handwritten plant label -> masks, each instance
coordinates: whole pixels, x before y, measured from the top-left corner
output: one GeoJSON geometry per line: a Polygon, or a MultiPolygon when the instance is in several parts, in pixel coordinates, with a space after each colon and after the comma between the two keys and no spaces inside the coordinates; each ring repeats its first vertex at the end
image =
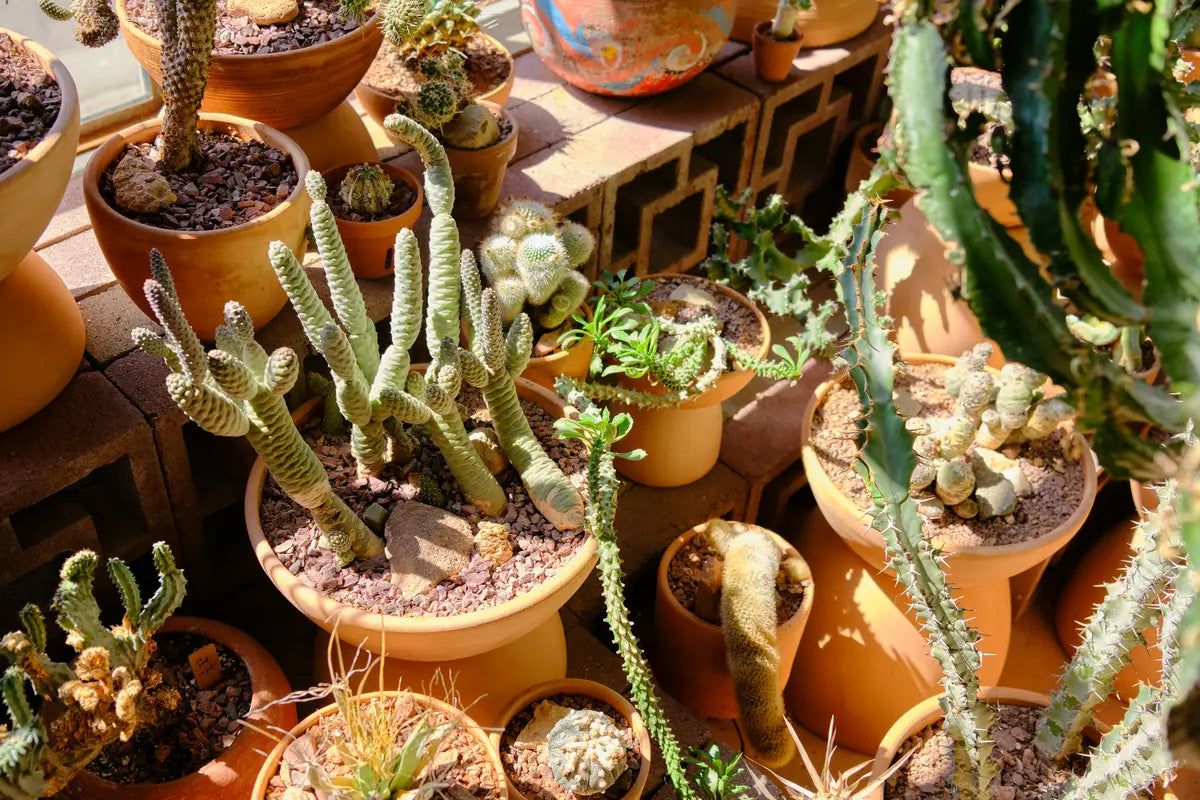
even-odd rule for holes
{"type": "Polygon", "coordinates": [[[189,661],[194,678],[201,689],[209,689],[222,679],[222,671],[219,656],[215,644],[210,643],[189,655],[189,661]]]}

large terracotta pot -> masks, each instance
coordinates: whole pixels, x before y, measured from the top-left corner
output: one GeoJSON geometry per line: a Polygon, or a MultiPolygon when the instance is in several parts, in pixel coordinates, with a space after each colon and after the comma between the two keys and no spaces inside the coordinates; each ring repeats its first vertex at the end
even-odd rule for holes
{"type": "MultiPolygon", "coordinates": [[[[649,778],[653,753],[649,733],[639,713],[627,699],[612,689],[594,681],[571,678],[541,683],[532,687],[513,700],[502,712],[491,736],[492,745],[499,751],[504,731],[511,720],[527,707],[540,700],[562,694],[585,696],[606,703],[626,718],[635,737],[642,757],[639,769],[630,788],[619,800],[637,800],[641,797],[649,778]]],[[[527,800],[526,796],[517,789],[505,773],[506,782],[509,796],[513,800],[527,800]]]]}
{"type": "MultiPolygon", "coordinates": [[[[878,15],[880,6],[876,0],[813,0],[810,8],[800,10],[797,27],[803,32],[806,47],[813,48],[824,47],[851,39],[869,28],[878,15]]],[[[754,27],[759,21],[773,19],[777,5],[776,0],[737,0],[730,38],[747,43],[752,41],[754,27]]]]}
{"type": "MultiPolygon", "coordinates": [[[[736,369],[722,374],[714,387],[681,405],[662,408],[641,408],[618,403],[608,403],[614,413],[627,412],[633,417],[633,428],[621,444],[626,450],[643,449],[647,455],[641,460],[618,459],[617,470],[624,476],[644,485],[665,487],[682,486],[700,479],[712,469],[718,461],[724,422],[721,403],[741,391],[755,375],[752,371],[736,369]]],[[[770,331],[766,318],[754,303],[736,291],[706,279],[688,275],[659,275],[647,279],[682,278],[698,285],[711,294],[722,293],[753,310],[761,330],[762,344],[756,357],[766,358],[770,346],[770,331]]],[[[622,379],[621,384],[632,389],[660,394],[666,391],[643,378],[635,380],[622,379]]]]}
{"type": "MultiPolygon", "coordinates": [[[[358,29],[322,44],[281,53],[234,55],[214,53],[211,58],[201,111],[245,117],[275,128],[285,129],[312,122],[330,113],[344,101],[365,73],[383,40],[379,14],[375,13],[358,29]]],[[[115,5],[124,40],[138,61],[156,84],[162,85],[161,42],[144,31],[130,20],[123,0],[115,5]]]]}
{"type": "MultiPolygon", "coordinates": [[[[795,546],[808,564],[821,591],[816,594],[784,695],[788,711],[809,730],[828,730],[831,718],[836,722],[836,745],[861,753],[873,753],[891,724],[915,703],[939,691],[942,669],[929,653],[928,640],[908,598],[891,574],[863,561],[834,533],[816,509],[798,528],[795,546]]],[[[1004,580],[954,588],[953,595],[961,608],[968,609],[967,620],[983,637],[979,648],[984,655],[979,673],[982,683],[999,681],[1013,636],[1009,583],[1004,580]]]]}
{"type": "Polygon", "coordinates": [[[49,50],[18,33],[0,28],[56,81],[61,91],[61,109],[51,128],[34,148],[0,175],[0,293],[0,374],[7,376],[5,391],[0,391],[0,433],[30,417],[54,399],[75,374],[83,356],[85,333],[82,317],[71,293],[58,274],[32,249],[54,215],[70,177],[79,137],[79,100],[75,85],[64,64],[49,50]]]}
{"type": "MultiPolygon", "coordinates": [[[[668,579],[670,565],[680,548],[705,531],[706,525],[699,525],[676,538],[663,554],[658,568],[654,612],[654,631],[653,643],[655,675],[669,694],[701,717],[732,719],[739,715],[722,627],[699,617],[681,605],[671,590],[668,579]]],[[[783,691],[792,672],[792,665],[813,604],[813,582],[810,578],[806,586],[802,604],[792,616],[777,628],[776,635],[779,658],[779,689],[783,691]]],[[[768,533],[786,557],[801,557],[794,547],[775,533],[761,529],[768,533]]]]}
{"type": "Polygon", "coordinates": [[[574,86],[600,95],[643,96],[661,93],[692,80],[712,62],[726,42],[733,21],[734,0],[521,0],[522,20],[536,53],[555,73],[574,86]]]}
{"type": "MultiPolygon", "coordinates": [[[[513,599],[491,607],[450,617],[403,617],[370,612],[337,601],[303,583],[281,563],[261,529],[259,511],[267,468],[260,458],[253,464],[246,488],[244,506],[246,525],[256,556],[269,579],[289,602],[318,626],[354,647],[362,643],[367,651],[401,659],[426,662],[469,658],[500,648],[529,633],[552,619],[588,576],[597,559],[596,539],[588,537],[570,562],[532,590],[513,599]]],[[[518,394],[557,417],[563,414],[563,401],[543,388],[517,377],[518,394]]],[[[297,410],[295,417],[302,422],[317,418],[320,402],[313,400],[297,410]]]]}
{"type": "MultiPolygon", "coordinates": [[[[507,800],[508,792],[503,778],[504,770],[497,751],[486,732],[470,716],[440,700],[419,693],[387,691],[362,694],[355,699],[359,702],[371,702],[377,698],[394,697],[407,693],[425,707],[441,712],[449,718],[458,720],[458,724],[482,745],[498,779],[498,800],[507,800]]],[[[253,800],[265,800],[269,782],[278,772],[283,755],[288,746],[322,718],[337,712],[337,705],[327,705],[307,717],[289,731],[270,752],[258,773],[249,797],[253,800]]]]}
{"type": "MultiPolygon", "coordinates": [[[[359,103],[371,118],[382,127],[385,117],[396,112],[396,97],[371,86],[364,79],[355,87],[354,94],[359,103]]],[[[506,54],[510,67],[507,79],[500,85],[486,92],[472,96],[475,102],[485,101],[503,107],[510,97],[512,88],[515,82],[515,62],[508,50],[499,40],[480,32],[478,35],[486,39],[493,48],[506,54]]],[[[386,45],[377,57],[383,57],[387,49],[386,45]]]]}
{"type": "Polygon", "coordinates": [[[508,164],[515,155],[519,134],[519,129],[516,119],[501,106],[488,102],[481,102],[499,119],[506,119],[512,124],[509,134],[491,146],[476,150],[462,150],[447,146],[445,150],[453,177],[455,196],[453,211],[455,218],[475,219],[489,215],[498,205],[501,190],[508,164]]]}
{"type": "Polygon", "coordinates": [[[796,31],[791,39],[776,39],[772,32],[772,20],[764,20],[755,26],[753,34],[753,58],[757,77],[762,81],[774,83],[782,82],[789,74],[793,65],[793,61],[799,53],[803,37],[802,33],[796,31]]]}
{"type": "MultiPolygon", "coordinates": [[[[379,278],[392,274],[394,269],[392,256],[396,237],[400,230],[413,227],[420,215],[423,205],[423,192],[421,182],[406,169],[389,163],[378,164],[396,185],[403,183],[414,193],[414,201],[406,211],[394,217],[372,222],[358,222],[336,218],[336,225],[354,273],[357,277],[369,279],[379,278]]],[[[330,192],[335,194],[347,172],[354,164],[345,164],[322,173],[330,192]]]]}
{"type": "MultiPolygon", "coordinates": [[[[79,800],[240,800],[248,796],[264,759],[263,752],[271,745],[272,739],[244,726],[231,745],[220,756],[202,766],[197,772],[176,780],[158,784],[117,784],[82,771],[59,796],[79,800]]],[[[226,647],[242,659],[250,674],[252,693],[251,708],[258,708],[288,695],[291,689],[280,667],[263,646],[243,632],[221,622],[191,617],[171,617],[161,631],[199,634],[226,647]]],[[[250,720],[259,728],[291,729],[296,723],[297,717],[294,705],[281,704],[250,716],[250,720]]]]}
{"type": "Polygon", "coordinates": [[[305,235],[310,202],[302,180],[309,167],[307,156],[290,138],[266,125],[221,114],[202,114],[199,123],[200,130],[221,132],[263,142],[290,155],[299,178],[290,195],[271,211],[251,221],[227,229],[195,232],[173,231],[144,224],[121,215],[100,193],[101,175],[129,143],[151,142],[161,130],[161,119],[148,120],[111,137],[94,152],[87,165],[83,180],[84,198],[99,246],[122,288],[143,312],[153,315],[142,290],[144,281],[150,277],[149,256],[151,249],[159,249],[170,266],[183,311],[201,339],[212,341],[216,327],[223,323],[224,303],[234,299],[246,307],[257,329],[273,319],[288,300],[268,259],[268,244],[281,240],[301,259],[307,247],[305,235]]]}
{"type": "MultiPolygon", "coordinates": [[[[1028,541],[998,546],[963,546],[951,542],[935,541],[943,556],[948,582],[960,587],[1007,579],[1045,561],[1067,544],[1087,518],[1095,498],[1096,486],[1095,459],[1085,446],[1081,464],[1083,479],[1082,500],[1067,519],[1054,529],[1028,541]]],[[[848,378],[839,375],[819,386],[810,401],[802,429],[804,470],[820,510],[831,526],[857,554],[871,565],[882,568],[887,564],[882,536],[869,525],[864,511],[858,508],[836,486],[825,471],[810,442],[814,413],[837,382],[848,378]]],[[[955,361],[954,357],[924,354],[907,354],[903,359],[910,364],[942,364],[950,367],[955,361]]]]}

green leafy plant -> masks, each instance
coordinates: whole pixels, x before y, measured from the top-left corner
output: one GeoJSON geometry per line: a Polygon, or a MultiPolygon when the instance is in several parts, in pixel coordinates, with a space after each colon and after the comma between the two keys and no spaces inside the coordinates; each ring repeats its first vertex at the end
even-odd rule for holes
{"type": "Polygon", "coordinates": [[[736,753],[725,761],[718,744],[711,744],[707,750],[695,747],[691,748],[689,756],[684,758],[683,764],[697,768],[694,780],[702,800],[745,800],[749,787],[738,782],[746,772],[742,764],[742,753],[736,753]]]}

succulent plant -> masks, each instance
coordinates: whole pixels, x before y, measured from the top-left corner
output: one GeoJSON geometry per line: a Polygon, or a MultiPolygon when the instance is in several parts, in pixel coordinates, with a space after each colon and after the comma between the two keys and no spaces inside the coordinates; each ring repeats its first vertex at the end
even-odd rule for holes
{"type": "Polygon", "coordinates": [[[408,92],[396,104],[397,112],[413,119],[426,129],[438,132],[447,145],[456,149],[475,150],[490,146],[500,139],[500,125],[490,110],[472,102],[473,86],[464,68],[464,56],[453,50],[446,50],[436,55],[423,55],[417,62],[418,68],[414,76],[418,82],[417,90],[408,92]]]}
{"type": "Polygon", "coordinates": [[[800,11],[811,7],[811,0],[779,0],[776,7],[776,13],[771,26],[771,33],[774,38],[781,41],[793,39],[797,35],[796,28],[800,11]]]}
{"type": "Polygon", "coordinates": [[[563,787],[579,795],[593,795],[605,792],[629,767],[621,730],[608,715],[595,710],[579,709],[570,712],[555,724],[548,736],[549,765],[557,782],[563,787]]]}
{"type": "Polygon", "coordinates": [[[396,48],[400,58],[409,59],[440,55],[448,50],[466,52],[468,44],[481,30],[477,19],[481,10],[474,0],[385,0],[382,9],[385,35],[392,46],[396,48]]]}
{"type": "Polygon", "coordinates": [[[352,210],[366,214],[378,214],[387,210],[395,184],[381,165],[368,163],[351,167],[346,173],[339,187],[339,196],[352,210]]]}

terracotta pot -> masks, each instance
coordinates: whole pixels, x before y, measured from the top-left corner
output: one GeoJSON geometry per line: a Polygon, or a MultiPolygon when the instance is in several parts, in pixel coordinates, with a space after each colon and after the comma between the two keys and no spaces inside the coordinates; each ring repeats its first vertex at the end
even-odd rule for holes
{"type": "MultiPolygon", "coordinates": [[[[619,800],[638,800],[642,795],[649,778],[653,751],[649,734],[639,713],[627,699],[612,689],[594,681],[571,678],[541,683],[531,688],[513,700],[501,714],[495,730],[490,734],[492,745],[499,752],[505,727],[525,708],[543,699],[562,694],[581,695],[606,703],[626,718],[638,743],[642,756],[639,769],[630,788],[619,800]]],[[[528,800],[511,781],[505,772],[509,798],[513,800],[528,800]]]]}
{"type": "MultiPolygon", "coordinates": [[[[863,561],[832,531],[817,509],[798,527],[795,545],[808,564],[821,591],[816,594],[784,695],[789,713],[809,730],[828,730],[831,717],[836,723],[836,745],[861,753],[874,753],[889,726],[915,703],[939,691],[942,669],[929,654],[928,640],[905,592],[891,575],[863,561]]],[[[979,673],[982,683],[1000,681],[1012,640],[1012,607],[1008,580],[1001,580],[954,588],[953,595],[961,608],[968,609],[968,621],[983,636],[980,648],[984,655],[979,673]]]]}
{"type": "MultiPolygon", "coordinates": [[[[589,536],[571,561],[531,591],[492,607],[449,617],[403,617],[370,612],[334,600],[300,581],[281,563],[261,529],[259,509],[266,476],[266,465],[258,458],[251,469],[244,500],[245,522],[256,556],[269,579],[290,603],[322,629],[333,634],[336,621],[338,638],[354,647],[362,643],[368,652],[417,661],[440,661],[465,658],[492,651],[526,635],[555,615],[585,580],[598,559],[595,539],[589,536]]],[[[562,417],[564,404],[556,395],[519,377],[516,381],[519,397],[535,403],[554,417],[562,417]]],[[[302,423],[319,416],[319,400],[310,401],[293,414],[302,423]]]]}
{"type": "Polygon", "coordinates": [[[792,39],[782,40],[776,39],[772,32],[772,21],[766,20],[757,24],[754,29],[752,49],[756,74],[760,80],[773,83],[781,82],[786,79],[800,50],[803,35],[799,30],[795,31],[792,39]]]}
{"type": "MultiPolygon", "coordinates": [[[[616,403],[608,403],[614,413],[627,412],[633,417],[634,427],[621,444],[626,450],[643,449],[648,454],[640,462],[618,458],[616,468],[622,475],[644,485],[665,487],[682,486],[700,479],[715,466],[719,456],[724,420],[721,403],[741,391],[754,376],[753,372],[741,369],[723,373],[714,387],[682,405],[664,408],[647,409],[616,403]]],[[[704,278],[681,274],[649,276],[648,280],[681,278],[696,284],[711,294],[722,293],[753,310],[761,331],[762,343],[757,358],[766,358],[770,345],[770,331],[766,318],[754,303],[736,291],[704,278]]],[[[634,390],[666,393],[662,386],[654,386],[646,379],[623,379],[620,384],[634,390]]]]}
{"type": "MultiPolygon", "coordinates": [[[[1132,543],[1134,520],[1125,520],[1112,527],[1085,553],[1064,585],[1055,611],[1055,628],[1058,639],[1068,656],[1072,656],[1082,642],[1081,627],[1091,616],[1096,606],[1106,595],[1106,584],[1114,581],[1133,554],[1132,543]]],[[[1140,683],[1157,685],[1161,675],[1161,655],[1156,645],[1157,638],[1156,625],[1150,625],[1143,634],[1147,645],[1139,644],[1129,652],[1130,662],[1115,676],[1114,687],[1117,695],[1127,702],[1136,696],[1140,683]]]]}
{"type": "Polygon", "coordinates": [[[477,219],[488,215],[497,207],[508,163],[514,158],[518,141],[519,129],[516,119],[502,107],[493,103],[483,102],[483,106],[490,110],[498,119],[507,119],[511,125],[511,132],[493,145],[477,150],[464,150],[444,146],[453,177],[455,193],[453,213],[456,218],[477,219]]]}
{"type": "MultiPolygon", "coordinates": [[[[406,184],[414,193],[415,199],[408,209],[395,217],[373,222],[358,222],[336,218],[336,224],[354,273],[359,278],[374,279],[393,274],[394,267],[392,257],[396,237],[401,229],[413,227],[420,215],[423,205],[423,193],[421,182],[406,169],[389,163],[378,164],[394,182],[406,184]]],[[[336,194],[343,178],[349,169],[357,164],[345,164],[322,173],[331,194],[336,194]]]]}
{"type": "Polygon", "coordinates": [[[347,98],[332,111],[310,122],[284,129],[284,133],[303,149],[309,160],[311,168],[321,172],[343,164],[372,162],[379,160],[379,152],[372,137],[359,113],[347,98]]]}
{"type": "Polygon", "coordinates": [[[32,249],[53,217],[62,198],[71,174],[79,138],[80,115],[78,94],[73,79],[63,63],[47,48],[12,30],[0,27],[0,34],[9,35],[15,46],[22,49],[36,61],[45,72],[53,77],[61,91],[60,111],[52,126],[40,142],[21,159],[0,174],[0,207],[5,210],[0,216],[0,281],[13,271],[32,249]]]}
{"type": "MultiPolygon", "coordinates": [[[[157,784],[119,784],[105,780],[85,771],[80,773],[59,796],[79,800],[227,800],[243,800],[255,784],[255,778],[264,762],[263,752],[273,743],[269,737],[244,727],[225,751],[192,774],[176,780],[157,784]]],[[[171,617],[161,631],[199,634],[226,647],[240,657],[249,671],[252,691],[252,708],[257,708],[289,695],[291,689],[280,667],[262,645],[241,631],[221,622],[191,617],[171,617]]],[[[291,729],[296,723],[297,717],[294,705],[278,705],[249,718],[260,728],[291,729]]]]}
{"type": "MultiPolygon", "coordinates": [[[[411,695],[416,701],[427,708],[439,711],[449,717],[459,720],[459,725],[482,745],[498,779],[498,800],[507,800],[508,792],[503,779],[504,771],[497,751],[486,733],[470,716],[438,699],[412,692],[385,691],[363,694],[357,698],[359,702],[370,702],[378,698],[396,697],[405,694],[411,695]]],[[[269,782],[279,771],[281,760],[287,747],[321,719],[337,712],[337,705],[328,705],[311,714],[290,730],[288,734],[276,744],[259,771],[250,796],[251,800],[265,800],[269,782]]]]}
{"type": "MultiPolygon", "coordinates": [[[[869,28],[875,20],[879,12],[879,4],[874,0],[813,0],[810,8],[799,12],[797,27],[803,32],[806,47],[813,48],[824,47],[851,39],[869,28]]],[[[777,4],[776,0],[737,0],[730,39],[751,43],[755,25],[761,20],[773,18],[777,4]]]]}
{"type": "MultiPolygon", "coordinates": [[[[847,194],[854,192],[863,180],[868,178],[878,158],[876,147],[883,130],[883,123],[869,123],[858,128],[853,137],[844,187],[847,194]]],[[[911,190],[900,188],[887,193],[884,198],[894,208],[899,208],[914,196],[911,190]]]]}
{"type": "MultiPolygon", "coordinates": [[[[365,73],[383,40],[379,14],[375,14],[359,29],[322,44],[281,53],[241,55],[212,54],[201,111],[245,117],[275,128],[284,129],[315,121],[332,111],[345,100],[365,73]]],[[[124,40],[138,61],[156,84],[161,85],[161,42],[148,34],[131,21],[122,0],[115,5],[124,40]]]]}
{"type": "Polygon", "coordinates": [[[993,167],[980,165],[972,162],[968,166],[969,173],[976,202],[998,222],[1006,228],[1021,227],[1022,223],[1016,207],[1009,195],[1008,179],[1012,177],[993,167]]]}
{"type": "Polygon", "coordinates": [[[1145,280],[1144,265],[1144,258],[1136,239],[1125,233],[1117,222],[1097,213],[1092,220],[1091,230],[1093,239],[1098,247],[1109,262],[1114,275],[1134,298],[1140,301],[1145,280]]]}
{"type": "Polygon", "coordinates": [[[1159,502],[1156,493],[1151,485],[1141,483],[1137,481],[1132,480],[1129,482],[1135,508],[1139,514],[1143,514],[1157,510],[1159,502]]]}
{"type": "MultiPolygon", "coordinates": [[[[522,21],[536,53],[560,78],[583,90],[603,95],[644,96],[657,94],[684,84],[700,74],[719,54],[729,35],[735,0],[644,0],[634,3],[617,0],[521,0],[522,21]]],[[[754,21],[773,16],[773,4],[770,13],[759,15],[754,21]]]]}
{"type": "MultiPolygon", "coordinates": [[[[951,542],[934,540],[944,556],[948,582],[958,586],[967,586],[1012,577],[1046,560],[1067,544],[1087,518],[1095,498],[1096,486],[1095,458],[1085,445],[1081,465],[1084,483],[1081,503],[1066,520],[1054,529],[1028,541],[998,546],[964,546],[951,542]]],[[[859,556],[872,565],[883,568],[886,563],[882,536],[865,521],[865,512],[855,506],[836,486],[825,471],[810,443],[814,413],[837,381],[848,379],[840,375],[820,385],[811,398],[802,429],[804,470],[818,505],[831,526],[859,556]]],[[[954,364],[954,357],[925,354],[906,354],[903,359],[910,364],[954,364]]]]}
{"type": "Polygon", "coordinates": [[[258,329],[270,321],[288,300],[271,266],[267,246],[275,240],[284,241],[300,259],[308,246],[305,237],[310,202],[302,180],[310,165],[305,154],[291,139],[266,125],[220,114],[203,114],[198,129],[221,132],[263,142],[289,155],[300,178],[289,197],[269,212],[249,222],[222,230],[186,232],[153,227],[123,216],[100,194],[100,180],[105,170],[120,155],[127,144],[153,141],[161,130],[161,119],[148,120],[111,137],[92,154],[83,177],[84,198],[99,246],[121,287],[142,311],[153,317],[142,286],[149,277],[149,250],[158,248],[170,266],[183,311],[201,338],[211,342],[217,325],[223,324],[224,303],[234,299],[246,307],[258,329]]]}
{"type": "MultiPolygon", "coordinates": [[[[362,79],[354,89],[355,98],[371,118],[382,127],[385,118],[396,111],[396,96],[372,86],[362,79]]],[[[509,71],[507,79],[500,85],[488,91],[472,96],[475,102],[489,102],[499,106],[504,106],[510,97],[512,88],[515,82],[515,61],[503,43],[481,31],[478,35],[484,38],[497,51],[505,54],[509,63],[509,71]]],[[[389,46],[385,44],[376,57],[381,58],[387,54],[389,46]]]]}
{"type": "Polygon", "coordinates": [[[32,416],[51,402],[75,376],[83,357],[86,334],[81,313],[69,289],[45,260],[32,250],[0,283],[0,374],[5,376],[5,389],[0,392],[0,432],[8,430],[32,416]]]}
{"type": "MultiPolygon", "coordinates": [[[[914,706],[891,727],[881,744],[873,766],[872,780],[882,775],[890,768],[903,744],[911,737],[940,721],[944,715],[938,704],[939,696],[932,696],[914,706]]],[[[979,690],[979,698],[990,703],[1038,708],[1049,707],[1050,698],[1046,695],[1021,689],[998,687],[984,687],[979,690]]],[[[868,800],[884,800],[884,790],[882,785],[870,794],[868,800]]]]}
{"type": "MultiPolygon", "coordinates": [[[[655,674],[666,692],[701,717],[733,719],[739,715],[722,627],[703,619],[681,605],[670,588],[668,577],[670,565],[680,548],[705,530],[705,525],[699,525],[677,537],[663,554],[658,567],[654,612],[654,634],[653,641],[655,674]]],[[[792,671],[792,666],[813,602],[813,580],[806,586],[802,604],[790,618],[778,627],[776,635],[779,658],[779,690],[784,690],[792,671]]],[[[775,533],[761,529],[769,534],[786,557],[801,557],[795,548],[775,533]]]]}

